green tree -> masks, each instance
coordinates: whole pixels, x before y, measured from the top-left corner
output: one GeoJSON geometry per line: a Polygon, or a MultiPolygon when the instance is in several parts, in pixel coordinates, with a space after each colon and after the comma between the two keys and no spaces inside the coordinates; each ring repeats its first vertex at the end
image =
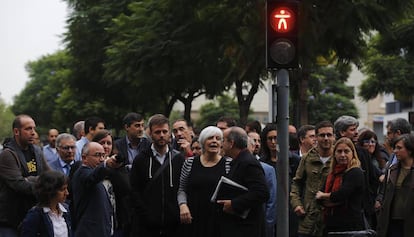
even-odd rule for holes
{"type": "Polygon", "coordinates": [[[2,143],[5,138],[13,136],[12,129],[12,122],[14,118],[15,115],[14,115],[9,106],[7,106],[5,102],[0,97],[0,143],[2,143]]]}
{"type": "Polygon", "coordinates": [[[218,96],[216,101],[206,103],[200,107],[200,118],[196,121],[195,126],[200,129],[210,125],[214,126],[219,118],[222,116],[226,116],[234,118],[238,118],[238,107],[237,103],[233,98],[228,95],[218,96]]]}
{"type": "Polygon", "coordinates": [[[316,68],[314,72],[311,75],[308,92],[309,102],[308,106],[309,114],[309,124],[315,124],[321,121],[326,120],[333,122],[341,115],[349,115],[357,118],[359,117],[358,112],[352,100],[353,96],[353,88],[347,87],[344,82],[351,72],[351,67],[348,65],[340,64],[338,65],[333,65],[316,68]]]}
{"type": "Polygon", "coordinates": [[[205,13],[196,11],[206,2],[201,1],[196,4],[192,1],[165,1],[142,1],[131,3],[129,7],[131,15],[122,14],[114,20],[114,25],[108,30],[112,36],[111,46],[107,48],[108,61],[105,65],[106,69],[106,80],[110,79],[116,83],[126,83],[135,89],[141,91],[139,99],[143,104],[151,102],[150,107],[154,107],[154,101],[162,107],[165,114],[169,115],[173,105],[177,101],[181,101],[185,107],[184,118],[190,120],[191,104],[194,99],[203,94],[213,96],[223,90],[223,72],[224,68],[219,49],[222,44],[213,30],[214,26],[205,21],[205,13]],[[145,100],[149,95],[152,100],[145,100]]]}
{"type": "Polygon", "coordinates": [[[363,72],[367,75],[367,79],[361,85],[359,94],[363,99],[367,100],[375,98],[378,94],[385,93],[393,93],[397,99],[404,101],[410,100],[414,90],[414,83],[411,82],[414,75],[414,66],[412,63],[414,59],[414,14],[407,18],[397,24],[392,28],[391,34],[378,34],[371,38],[367,55],[363,62],[363,72]]]}
{"type": "MultiPolygon", "coordinates": [[[[52,127],[56,127],[62,129],[66,128],[68,124],[64,123],[66,121],[57,119],[55,117],[71,117],[69,113],[61,114],[62,110],[58,112],[59,106],[58,102],[61,95],[67,91],[67,79],[70,72],[68,65],[69,60],[65,51],[59,51],[53,54],[43,56],[35,61],[28,62],[26,65],[26,70],[28,73],[30,79],[20,94],[15,97],[14,103],[11,109],[15,114],[19,114],[23,113],[31,115],[35,120],[38,126],[49,128],[52,127]]],[[[75,96],[70,99],[75,102],[75,96]]]]}
{"type": "Polygon", "coordinates": [[[377,1],[364,0],[352,1],[329,1],[320,0],[316,1],[300,1],[299,38],[299,46],[301,70],[292,74],[292,82],[294,107],[299,107],[300,114],[294,115],[301,118],[301,124],[306,124],[308,116],[307,109],[308,99],[306,92],[309,85],[310,76],[313,68],[317,66],[317,58],[321,56],[326,58],[329,61],[333,60],[342,63],[347,63],[352,62],[361,67],[361,60],[366,50],[366,37],[374,30],[381,32],[387,32],[394,22],[405,17],[405,12],[412,12],[413,6],[413,0],[399,0],[395,1],[391,0],[377,1]]]}

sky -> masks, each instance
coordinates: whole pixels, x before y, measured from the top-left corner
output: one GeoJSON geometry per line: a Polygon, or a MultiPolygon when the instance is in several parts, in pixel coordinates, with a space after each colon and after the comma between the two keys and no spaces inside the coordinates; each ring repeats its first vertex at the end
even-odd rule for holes
{"type": "Polygon", "coordinates": [[[63,49],[62,39],[62,35],[65,31],[67,12],[67,4],[61,0],[0,0],[0,98],[4,100],[7,104],[11,105],[13,101],[13,97],[21,92],[29,80],[28,74],[25,69],[26,62],[35,61],[42,56],[54,53],[59,49],[63,49]]]}

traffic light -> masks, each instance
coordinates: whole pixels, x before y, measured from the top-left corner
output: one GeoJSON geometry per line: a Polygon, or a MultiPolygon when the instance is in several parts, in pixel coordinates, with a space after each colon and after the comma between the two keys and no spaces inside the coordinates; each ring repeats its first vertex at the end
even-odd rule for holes
{"type": "Polygon", "coordinates": [[[267,0],[266,4],[266,29],[267,27],[266,36],[267,40],[266,45],[266,67],[269,69],[283,69],[281,68],[289,69],[298,67],[298,2],[284,0],[280,1],[271,0],[267,0]]]}

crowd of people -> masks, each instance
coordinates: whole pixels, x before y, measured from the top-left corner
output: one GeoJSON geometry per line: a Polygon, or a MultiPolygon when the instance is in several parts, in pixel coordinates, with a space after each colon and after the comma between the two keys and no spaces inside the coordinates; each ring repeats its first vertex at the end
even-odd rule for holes
{"type": "MultiPolygon", "coordinates": [[[[275,237],[277,233],[277,165],[279,152],[277,126],[272,123],[264,125],[257,121],[248,122],[242,129],[233,118],[222,117],[214,125],[199,129],[193,128],[190,122],[183,119],[171,121],[162,114],[155,114],[146,121],[140,114],[132,112],[125,115],[122,121],[125,136],[115,138],[101,117],[89,117],[74,123],[72,134],[59,132],[56,128],[49,128],[46,144],[39,144],[35,120],[28,115],[17,115],[12,123],[13,137],[4,142],[4,148],[0,155],[0,237],[30,236],[85,237],[91,236],[116,237],[214,237],[218,236],[275,237]]],[[[374,131],[368,129],[358,130],[358,119],[345,115],[334,121],[321,121],[314,125],[303,125],[297,129],[289,124],[289,169],[290,189],[289,236],[310,237],[334,236],[370,230],[377,231],[378,236],[407,237],[414,233],[414,137],[410,123],[406,119],[398,118],[387,123],[386,143],[380,144],[374,131]]]]}

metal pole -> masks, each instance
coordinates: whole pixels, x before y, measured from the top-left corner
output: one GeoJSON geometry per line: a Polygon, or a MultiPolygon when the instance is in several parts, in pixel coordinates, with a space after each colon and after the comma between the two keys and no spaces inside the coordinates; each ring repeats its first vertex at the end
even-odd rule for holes
{"type": "Polygon", "coordinates": [[[278,154],[276,166],[277,174],[277,236],[289,236],[289,175],[288,171],[289,157],[289,138],[288,134],[289,116],[289,75],[287,69],[282,69],[277,72],[277,122],[277,130],[278,154]]]}

